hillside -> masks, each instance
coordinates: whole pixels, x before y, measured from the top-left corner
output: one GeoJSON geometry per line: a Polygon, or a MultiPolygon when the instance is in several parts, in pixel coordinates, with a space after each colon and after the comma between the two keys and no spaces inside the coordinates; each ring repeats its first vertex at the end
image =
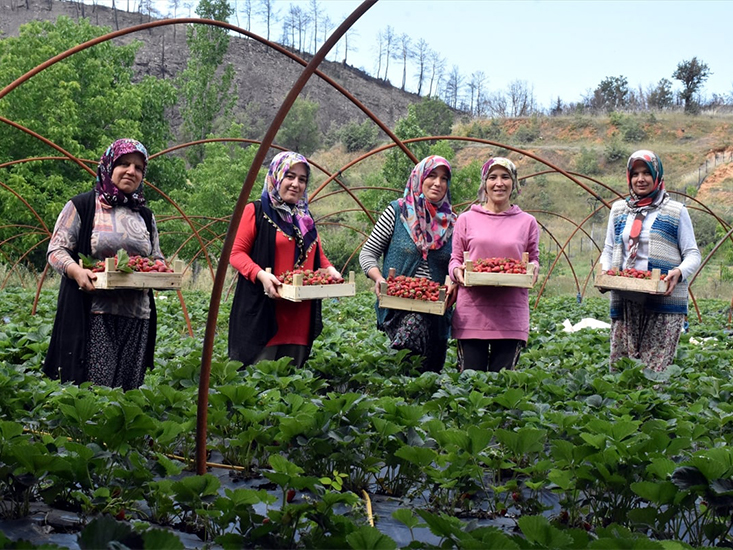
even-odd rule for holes
{"type": "MultiPolygon", "coordinates": [[[[237,117],[241,120],[271,120],[287,93],[302,71],[302,66],[257,41],[237,36],[232,36],[225,62],[234,65],[238,92],[237,117]]],[[[357,69],[337,63],[324,61],[319,69],[347,90],[390,127],[407,114],[407,105],[420,100],[420,96],[402,91],[357,69]]],[[[138,78],[147,74],[170,79],[186,66],[187,51],[185,25],[172,25],[143,31],[117,39],[124,44],[136,39],[143,43],[136,59],[135,70],[138,78]]],[[[62,15],[77,19],[82,17],[79,3],[50,0],[29,0],[18,7],[13,0],[7,0],[0,5],[0,36],[17,36],[20,25],[33,20],[55,20],[62,15]]],[[[301,94],[320,103],[318,118],[320,129],[325,132],[333,126],[338,127],[351,120],[362,121],[366,116],[341,94],[315,76],[301,94]]],[[[147,22],[148,18],[139,14],[98,6],[84,5],[84,15],[92,24],[108,27],[112,30],[127,28],[147,22]]]]}

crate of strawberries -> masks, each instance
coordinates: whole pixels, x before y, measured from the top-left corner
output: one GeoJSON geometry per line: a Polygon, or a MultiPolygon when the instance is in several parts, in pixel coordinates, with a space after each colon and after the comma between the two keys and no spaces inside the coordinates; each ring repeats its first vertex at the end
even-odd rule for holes
{"type": "Polygon", "coordinates": [[[447,287],[450,281],[447,277],[444,285],[426,278],[401,276],[395,276],[395,270],[390,268],[388,278],[380,284],[378,299],[380,308],[404,310],[432,314],[441,315],[445,314],[447,303],[446,299],[447,287]]]}
{"type": "Polygon", "coordinates": [[[599,270],[595,278],[594,286],[600,290],[618,290],[654,294],[664,294],[667,289],[667,282],[664,275],[659,269],[647,270],[639,270],[630,268],[621,270],[615,269],[610,269],[604,273],[599,270]]]}
{"type": "Polygon", "coordinates": [[[464,274],[464,286],[504,286],[528,288],[533,287],[535,264],[528,262],[528,253],[524,252],[522,260],[507,258],[488,258],[471,261],[467,250],[464,254],[464,262],[466,266],[464,274]]]}
{"type": "Polygon", "coordinates": [[[109,257],[102,260],[97,260],[81,254],[79,262],[82,267],[89,269],[96,274],[95,289],[102,290],[136,289],[177,290],[181,288],[182,279],[185,263],[180,260],[174,261],[174,267],[170,268],[165,262],[137,255],[129,256],[125,249],[120,249],[114,257],[109,257]]]}
{"type": "Polygon", "coordinates": [[[297,269],[291,271],[287,271],[278,276],[278,280],[283,284],[279,288],[279,293],[282,298],[295,302],[317,299],[355,296],[355,276],[353,270],[349,274],[349,281],[345,283],[344,279],[337,279],[330,275],[324,270],[297,269]]]}

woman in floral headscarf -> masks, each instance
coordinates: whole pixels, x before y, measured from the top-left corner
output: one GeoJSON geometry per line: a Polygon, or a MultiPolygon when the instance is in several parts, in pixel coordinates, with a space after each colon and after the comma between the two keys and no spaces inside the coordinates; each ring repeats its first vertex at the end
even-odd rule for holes
{"type": "Polygon", "coordinates": [[[96,276],[92,271],[79,265],[80,254],[100,260],[114,255],[122,248],[131,256],[138,255],[163,260],[154,216],[145,203],[142,184],[148,161],[147,151],[141,143],[132,139],[120,139],[110,145],[100,160],[94,190],[75,196],[66,204],[57,220],[47,253],[48,262],[62,277],[59,293],[57,312],[44,370],[51,377],[78,383],[89,381],[97,384],[128,389],[137,388],[142,384],[146,368],[152,368],[156,334],[156,313],[152,290],[94,290],[96,276]]]}
{"type": "Polygon", "coordinates": [[[664,295],[611,291],[611,367],[621,357],[632,357],[640,360],[653,371],[664,371],[674,360],[676,349],[687,312],[688,278],[698,269],[701,260],[688,210],[682,203],[671,200],[665,189],[662,162],[654,152],[641,149],[630,156],[627,163],[628,200],[614,202],[611,210],[601,264],[603,271],[633,268],[644,271],[659,268],[669,285],[664,295]]]}
{"type": "MultiPolygon", "coordinates": [[[[424,159],[414,167],[406,185],[403,197],[392,202],[381,215],[360,254],[360,264],[365,274],[375,282],[375,293],[391,268],[395,268],[396,274],[412,277],[424,277],[443,284],[447,274],[451,240],[456,217],[452,208],[449,189],[451,170],[449,162],[441,156],[431,156],[424,159]],[[383,267],[379,267],[380,256],[384,256],[383,267]]],[[[444,364],[450,330],[451,308],[442,317],[426,314],[388,309],[377,308],[377,327],[386,333],[394,349],[406,349],[422,357],[422,371],[440,371],[444,364]]],[[[453,299],[454,291],[451,287],[449,294],[449,303],[453,299]]]]}
{"type": "Polygon", "coordinates": [[[278,290],[281,284],[276,275],[298,268],[313,270],[323,269],[337,280],[342,280],[341,274],[330,264],[323,251],[314,222],[309,210],[306,190],[310,177],[310,167],[306,158],[296,152],[282,152],[275,156],[269,167],[260,199],[246,205],[240,222],[229,262],[239,273],[238,281],[229,322],[229,355],[231,359],[241,361],[245,366],[259,361],[291,357],[296,366],[301,367],[308,358],[312,344],[321,331],[321,300],[290,302],[281,299],[278,290]],[[265,270],[272,267],[272,274],[265,270]]]}
{"type": "Polygon", "coordinates": [[[522,348],[526,345],[529,331],[529,314],[528,289],[515,287],[464,287],[464,252],[468,251],[471,260],[497,258],[521,259],[524,252],[528,253],[530,262],[539,268],[539,229],[536,219],[511,202],[520,193],[516,166],[507,158],[495,157],[484,163],[478,195],[478,203],[459,216],[454,237],[449,271],[453,280],[460,284],[453,323],[453,335],[458,341],[459,368],[496,371],[513,368],[517,362],[522,348]]]}

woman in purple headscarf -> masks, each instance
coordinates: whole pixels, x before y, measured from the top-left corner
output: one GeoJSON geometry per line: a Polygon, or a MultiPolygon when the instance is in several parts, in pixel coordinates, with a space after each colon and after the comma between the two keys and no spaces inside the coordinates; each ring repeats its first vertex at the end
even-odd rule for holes
{"type": "Polygon", "coordinates": [[[665,188],[663,168],[660,158],[653,151],[641,150],[630,155],[627,164],[627,178],[629,197],[624,201],[616,201],[611,209],[604,249],[601,258],[602,272],[632,268],[645,271],[659,268],[669,286],[664,296],[616,291],[611,291],[611,366],[622,357],[630,357],[638,359],[651,369],[660,372],[673,362],[688,306],[688,279],[698,269],[701,259],[689,213],[683,204],[671,199],[665,188]]]}
{"type": "Polygon", "coordinates": [[[94,290],[95,273],[79,264],[80,254],[100,260],[114,255],[122,248],[131,256],[136,255],[163,260],[154,215],[145,205],[142,182],[147,168],[148,153],[141,143],[132,139],[119,139],[110,145],[100,160],[94,189],[73,197],[64,207],[57,220],[47,253],[47,261],[62,277],[54,326],[43,371],[51,377],[76,383],[90,381],[95,384],[132,389],[142,385],[146,368],[152,368],[156,333],[156,313],[152,290],[94,290]]]}
{"type": "Polygon", "coordinates": [[[296,268],[312,270],[322,269],[336,280],[342,280],[341,274],[329,262],[323,251],[313,218],[310,214],[306,189],[310,179],[310,167],[306,158],[295,152],[288,151],[277,154],[270,164],[260,199],[246,205],[240,222],[229,262],[239,273],[237,286],[229,320],[229,357],[246,365],[261,361],[290,357],[296,366],[301,367],[309,357],[312,344],[321,331],[321,300],[291,302],[280,299],[279,288],[282,284],[276,276],[296,268]]]}

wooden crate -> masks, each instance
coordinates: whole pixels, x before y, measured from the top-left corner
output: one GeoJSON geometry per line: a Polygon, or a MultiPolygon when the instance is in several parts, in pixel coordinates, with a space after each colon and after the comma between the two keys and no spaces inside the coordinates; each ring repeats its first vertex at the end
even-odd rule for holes
{"type": "Polygon", "coordinates": [[[477,286],[500,286],[528,288],[533,287],[535,264],[528,262],[528,252],[523,253],[522,261],[527,265],[527,274],[492,273],[478,272],[473,271],[474,267],[474,262],[469,259],[469,254],[466,250],[464,253],[464,262],[466,267],[464,274],[464,286],[468,287],[477,286]]]}
{"type": "Polygon", "coordinates": [[[135,272],[127,273],[116,270],[115,258],[105,258],[105,271],[95,273],[98,278],[94,282],[95,289],[100,290],[143,289],[170,290],[177,290],[181,288],[183,273],[185,266],[184,262],[180,260],[175,260],[172,273],[135,272]]]}
{"type": "Polygon", "coordinates": [[[667,281],[660,279],[662,272],[658,269],[652,269],[652,279],[641,279],[612,275],[601,274],[600,265],[595,277],[594,286],[600,290],[615,290],[653,294],[664,294],[667,289],[667,281]]]}
{"type": "MultiPolygon", "coordinates": [[[[421,300],[391,296],[387,295],[387,284],[384,280],[380,285],[378,297],[378,304],[380,308],[393,309],[439,315],[443,315],[447,309],[446,288],[440,288],[439,300],[434,302],[421,300]]],[[[446,287],[451,282],[447,276],[445,282],[446,287]]],[[[394,270],[390,268],[390,276],[394,277],[394,270]]]]}
{"type": "Polygon", "coordinates": [[[303,285],[302,281],[303,277],[301,273],[293,275],[293,285],[284,284],[279,287],[279,293],[282,298],[294,302],[300,302],[306,300],[341,297],[348,297],[355,296],[355,276],[353,271],[349,271],[349,283],[322,285],[303,285]]]}

